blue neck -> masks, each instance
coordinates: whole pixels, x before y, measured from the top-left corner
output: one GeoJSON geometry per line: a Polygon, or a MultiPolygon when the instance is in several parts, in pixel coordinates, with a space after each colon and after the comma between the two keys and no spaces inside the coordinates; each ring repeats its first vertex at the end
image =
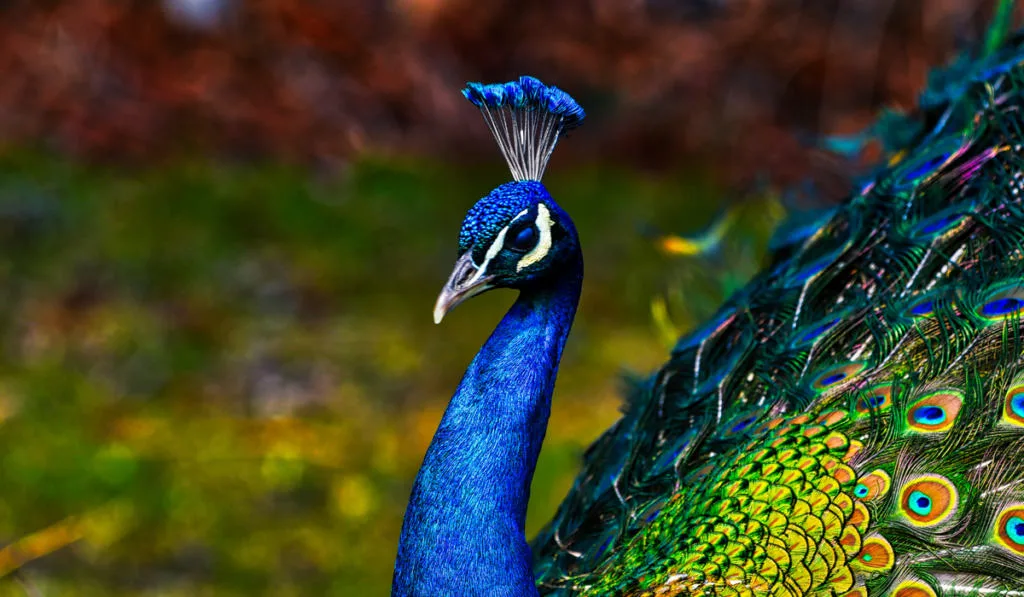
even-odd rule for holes
{"type": "Polygon", "coordinates": [[[392,588],[392,596],[495,595],[519,596],[536,595],[531,553],[525,538],[525,521],[530,486],[549,417],[552,392],[563,347],[573,321],[581,289],[582,261],[575,270],[547,287],[524,290],[471,363],[447,409],[416,479],[402,529],[392,588]]]}

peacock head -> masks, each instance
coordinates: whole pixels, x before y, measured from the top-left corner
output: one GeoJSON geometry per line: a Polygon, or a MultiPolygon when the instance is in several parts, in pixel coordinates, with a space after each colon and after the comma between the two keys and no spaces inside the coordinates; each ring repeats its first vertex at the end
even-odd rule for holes
{"type": "Polygon", "coordinates": [[[556,204],[540,180],[560,136],[580,124],[586,114],[573,98],[556,87],[545,85],[535,78],[525,76],[514,82],[486,85],[470,82],[462,94],[480,109],[510,168],[514,181],[501,185],[476,203],[466,215],[459,235],[459,257],[449,279],[438,298],[434,312],[435,323],[439,323],[447,312],[465,300],[494,288],[527,288],[564,272],[564,268],[579,263],[579,242],[575,228],[567,213],[556,204]]]}

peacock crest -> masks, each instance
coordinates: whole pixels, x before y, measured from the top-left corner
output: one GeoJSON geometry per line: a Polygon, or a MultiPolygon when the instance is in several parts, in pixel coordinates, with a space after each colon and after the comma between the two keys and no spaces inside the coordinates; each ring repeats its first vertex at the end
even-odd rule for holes
{"type": "Polygon", "coordinates": [[[585,118],[585,112],[571,96],[554,86],[547,86],[534,77],[522,76],[518,80],[502,84],[468,83],[462,93],[467,100],[480,109],[489,128],[516,181],[540,181],[549,160],[561,135],[579,126],[585,118]]]}

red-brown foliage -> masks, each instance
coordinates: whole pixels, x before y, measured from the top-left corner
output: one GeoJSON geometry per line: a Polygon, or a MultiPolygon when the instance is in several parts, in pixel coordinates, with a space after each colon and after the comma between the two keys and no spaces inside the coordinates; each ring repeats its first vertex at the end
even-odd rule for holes
{"type": "Polygon", "coordinates": [[[146,159],[196,150],[234,157],[267,157],[329,166],[365,149],[390,152],[443,152],[465,156],[483,146],[485,133],[456,92],[465,80],[502,80],[528,72],[573,92],[589,110],[590,122],[560,155],[623,161],[632,166],[660,168],[698,157],[728,173],[749,176],[763,169],[783,176],[804,172],[810,156],[793,133],[852,132],[867,123],[882,104],[911,105],[928,67],[950,55],[956,38],[975,39],[991,3],[950,0],[708,0],[676,3],[663,0],[561,0],[557,1],[397,0],[389,1],[227,0],[218,20],[204,27],[169,16],[169,0],[79,0],[0,2],[0,144],[37,144],[89,158],[146,159]]]}

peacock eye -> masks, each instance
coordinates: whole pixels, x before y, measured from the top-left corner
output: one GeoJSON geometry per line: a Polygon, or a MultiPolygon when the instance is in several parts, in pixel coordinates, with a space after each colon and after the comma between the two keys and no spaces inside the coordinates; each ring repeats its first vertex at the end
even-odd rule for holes
{"type": "Polygon", "coordinates": [[[535,227],[531,225],[527,225],[509,236],[506,246],[513,251],[524,252],[528,251],[536,245],[538,235],[535,227]]]}

